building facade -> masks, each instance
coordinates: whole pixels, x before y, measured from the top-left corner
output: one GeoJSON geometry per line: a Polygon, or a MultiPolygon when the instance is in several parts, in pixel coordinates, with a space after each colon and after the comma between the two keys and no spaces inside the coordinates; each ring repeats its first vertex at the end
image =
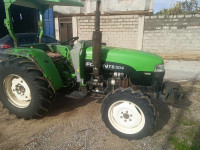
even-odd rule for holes
{"type": "MultiPolygon", "coordinates": [[[[117,12],[120,13],[125,12],[140,13],[149,12],[153,12],[154,7],[154,0],[101,0],[101,10],[102,14],[112,14],[117,12]]],[[[54,7],[54,11],[59,13],[62,14],[67,15],[74,14],[72,15],[84,14],[86,15],[93,14],[96,9],[96,0],[81,0],[81,1],[84,5],[84,7],[82,8],[73,7],[61,6],[56,6],[54,7]]]]}
{"type": "MultiPolygon", "coordinates": [[[[142,44],[144,25],[144,17],[153,13],[153,8],[154,0],[102,0],[101,7],[101,29],[103,32],[103,42],[110,46],[129,48],[136,49],[142,49],[142,44]]],[[[92,40],[92,33],[94,30],[94,14],[96,7],[96,0],[81,0],[84,4],[83,8],[72,7],[60,6],[55,6],[54,8],[55,18],[55,22],[56,38],[62,41],[66,41],[75,36],[79,36],[80,40],[92,40]]]]}

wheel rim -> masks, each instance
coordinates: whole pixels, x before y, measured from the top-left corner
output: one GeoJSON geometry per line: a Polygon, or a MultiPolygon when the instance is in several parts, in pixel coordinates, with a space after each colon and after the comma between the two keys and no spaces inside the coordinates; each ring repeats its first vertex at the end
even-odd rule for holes
{"type": "Polygon", "coordinates": [[[145,124],[145,119],[144,115],[142,111],[138,106],[133,103],[129,101],[121,100],[122,101],[118,101],[111,105],[111,106],[108,111],[108,117],[110,122],[114,128],[123,133],[128,134],[134,134],[140,132],[143,128],[145,124]]]}
{"type": "Polygon", "coordinates": [[[28,85],[25,81],[24,79],[17,75],[11,74],[6,77],[3,83],[4,89],[5,95],[6,93],[7,98],[11,104],[19,108],[25,108],[29,106],[31,102],[31,93],[30,89],[28,85]]]}

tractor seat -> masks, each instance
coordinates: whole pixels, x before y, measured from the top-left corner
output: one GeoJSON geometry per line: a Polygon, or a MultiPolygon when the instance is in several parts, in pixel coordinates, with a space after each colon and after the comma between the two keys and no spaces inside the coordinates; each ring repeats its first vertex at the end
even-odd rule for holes
{"type": "Polygon", "coordinates": [[[55,53],[48,51],[47,54],[50,58],[57,58],[61,57],[61,54],[57,53],[55,53]]]}

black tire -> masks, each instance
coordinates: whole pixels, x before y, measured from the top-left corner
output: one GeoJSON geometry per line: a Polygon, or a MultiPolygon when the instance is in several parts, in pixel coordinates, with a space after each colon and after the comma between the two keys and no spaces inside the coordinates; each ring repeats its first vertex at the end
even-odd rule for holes
{"type": "MultiPolygon", "coordinates": [[[[136,139],[141,139],[148,136],[153,134],[154,129],[156,122],[156,115],[154,106],[152,105],[150,100],[148,97],[144,96],[142,92],[138,91],[134,91],[130,88],[126,89],[124,89],[121,88],[117,90],[108,94],[103,101],[102,107],[101,109],[102,119],[107,127],[111,130],[112,133],[117,135],[121,138],[124,138],[129,140],[136,139]],[[131,106],[132,102],[133,104],[138,107],[135,107],[140,114],[144,113],[143,114],[143,116],[145,121],[139,130],[134,133],[124,133],[113,126],[109,118],[109,111],[115,103],[119,102],[122,100],[127,101],[131,106]]],[[[130,116],[127,118],[131,117],[134,120],[132,116],[130,116]]],[[[122,116],[120,117],[123,119],[124,119],[122,116]]],[[[140,121],[140,125],[141,123],[143,121],[140,121]]],[[[131,113],[130,112],[132,111],[129,111],[130,115],[131,113]]],[[[126,111],[127,113],[129,112],[127,111],[126,111]]]]}
{"type": "Polygon", "coordinates": [[[170,105],[175,105],[182,101],[184,99],[184,95],[185,95],[183,90],[180,84],[179,83],[166,81],[166,82],[163,83],[162,91],[162,95],[163,93],[165,97],[165,102],[170,105]]]}
{"type": "Polygon", "coordinates": [[[5,54],[1,54],[0,52],[0,61],[4,61],[10,57],[14,57],[12,56],[7,55],[5,54]]]}
{"type": "Polygon", "coordinates": [[[2,102],[5,109],[6,107],[9,111],[9,113],[14,114],[19,118],[29,119],[41,117],[47,112],[51,105],[55,94],[48,82],[44,77],[43,74],[34,63],[29,60],[25,58],[19,57],[10,57],[10,58],[0,63],[0,99],[2,102]],[[4,87],[6,79],[11,75],[15,75],[20,77],[25,81],[28,86],[30,90],[31,96],[30,104],[26,107],[22,108],[20,108],[13,104],[8,97],[5,91],[6,91],[4,87]]]}

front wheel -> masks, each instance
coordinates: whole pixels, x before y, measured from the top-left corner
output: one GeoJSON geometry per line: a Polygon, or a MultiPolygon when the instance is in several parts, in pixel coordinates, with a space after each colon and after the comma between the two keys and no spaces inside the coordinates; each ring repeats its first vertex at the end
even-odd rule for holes
{"type": "Polygon", "coordinates": [[[119,89],[109,94],[108,95],[104,100],[102,106],[101,113],[102,111],[102,118],[108,128],[115,134],[122,138],[125,138],[130,140],[133,139],[140,139],[145,137],[153,133],[153,131],[155,124],[156,119],[155,110],[148,97],[146,97],[139,91],[133,91],[133,90],[129,88],[130,89],[119,89]]]}

